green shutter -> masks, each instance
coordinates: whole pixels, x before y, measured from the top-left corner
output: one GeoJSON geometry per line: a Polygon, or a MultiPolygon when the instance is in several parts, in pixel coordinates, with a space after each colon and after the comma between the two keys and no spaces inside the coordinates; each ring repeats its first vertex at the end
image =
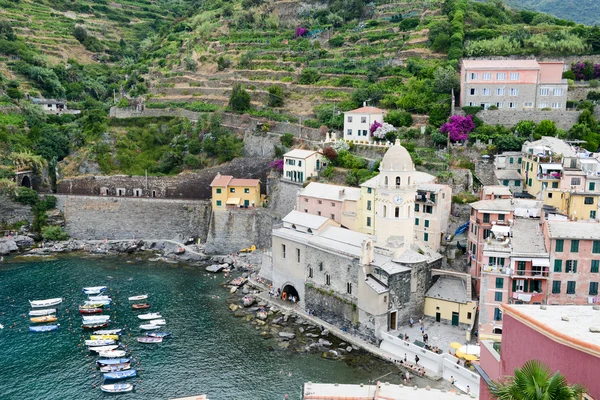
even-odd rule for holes
{"type": "Polygon", "coordinates": [[[591,263],[591,272],[594,273],[598,273],[600,268],[600,260],[592,260],[591,263]]]}
{"type": "Polygon", "coordinates": [[[415,225],[418,226],[419,224],[419,218],[415,218],[415,225]]]}
{"type": "Polygon", "coordinates": [[[555,258],[554,267],[554,272],[562,272],[562,260],[556,259],[555,258]]]}
{"type": "Polygon", "coordinates": [[[600,240],[594,240],[593,242],[593,246],[592,253],[599,254],[600,252],[600,240]]]}
{"type": "Polygon", "coordinates": [[[595,189],[595,182],[590,182],[589,185],[589,189],[590,191],[594,191],[595,189]]]}
{"type": "Polygon", "coordinates": [[[509,186],[509,180],[503,180],[503,185],[505,186],[509,186]]]}
{"type": "Polygon", "coordinates": [[[572,272],[575,273],[577,272],[577,260],[573,260],[572,263],[573,268],[572,272]]]}
{"type": "Polygon", "coordinates": [[[555,251],[558,252],[563,252],[564,248],[564,240],[562,239],[558,239],[556,240],[555,251]]]}
{"type": "Polygon", "coordinates": [[[571,244],[570,249],[571,252],[578,252],[579,248],[579,240],[571,240],[571,244]]]}
{"type": "Polygon", "coordinates": [[[512,282],[512,291],[515,292],[517,288],[517,284],[516,280],[513,279],[512,282]]]}
{"type": "Polygon", "coordinates": [[[516,187],[520,187],[520,180],[516,180],[515,179],[514,184],[516,187]]]}
{"type": "Polygon", "coordinates": [[[526,294],[529,290],[528,289],[528,285],[529,281],[527,280],[525,280],[524,283],[524,291],[526,294]]]}

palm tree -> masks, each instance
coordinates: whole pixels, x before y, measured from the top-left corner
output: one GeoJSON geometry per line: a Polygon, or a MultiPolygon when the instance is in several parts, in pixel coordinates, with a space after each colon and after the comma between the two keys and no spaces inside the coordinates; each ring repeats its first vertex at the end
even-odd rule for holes
{"type": "Polygon", "coordinates": [[[513,376],[502,382],[494,382],[490,387],[490,391],[494,399],[503,400],[580,400],[582,395],[588,391],[584,386],[577,384],[570,386],[564,376],[558,371],[552,375],[550,368],[542,362],[537,360],[530,360],[525,363],[521,369],[516,368],[513,376]]]}

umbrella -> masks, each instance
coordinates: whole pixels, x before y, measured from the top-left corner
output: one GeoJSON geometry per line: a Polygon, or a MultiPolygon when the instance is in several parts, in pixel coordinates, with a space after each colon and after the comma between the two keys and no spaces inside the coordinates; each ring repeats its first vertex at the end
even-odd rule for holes
{"type": "Polygon", "coordinates": [[[465,354],[463,357],[465,360],[472,361],[478,360],[479,357],[475,356],[477,355],[469,354],[465,354]]]}
{"type": "Polygon", "coordinates": [[[465,354],[472,354],[477,356],[478,358],[480,354],[480,346],[476,345],[465,345],[467,346],[462,346],[457,350],[465,354]]]}
{"type": "Polygon", "coordinates": [[[465,354],[460,351],[456,351],[455,356],[459,358],[463,358],[467,355],[465,354]]]}
{"type": "Polygon", "coordinates": [[[450,342],[450,347],[454,349],[458,349],[462,347],[463,345],[460,343],[456,342],[452,342],[451,344],[450,342]]]}

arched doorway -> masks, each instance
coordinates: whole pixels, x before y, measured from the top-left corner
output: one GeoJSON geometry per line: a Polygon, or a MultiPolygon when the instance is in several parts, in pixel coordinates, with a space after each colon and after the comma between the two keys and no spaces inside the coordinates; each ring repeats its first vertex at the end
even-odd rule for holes
{"type": "Polygon", "coordinates": [[[22,178],[21,182],[21,186],[29,188],[31,188],[31,182],[30,178],[26,175],[22,178]]]}
{"type": "Polygon", "coordinates": [[[282,297],[284,293],[285,294],[286,300],[291,300],[292,295],[294,297],[296,302],[300,301],[299,295],[297,290],[296,290],[294,286],[288,284],[283,287],[282,292],[282,297]]]}

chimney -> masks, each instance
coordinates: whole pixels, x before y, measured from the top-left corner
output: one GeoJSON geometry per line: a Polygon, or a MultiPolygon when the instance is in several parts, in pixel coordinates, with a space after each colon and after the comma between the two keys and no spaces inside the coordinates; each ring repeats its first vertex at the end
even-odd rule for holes
{"type": "Polygon", "coordinates": [[[343,198],[345,193],[345,189],[341,189],[340,191],[339,189],[339,198],[341,199],[343,198]]]}

